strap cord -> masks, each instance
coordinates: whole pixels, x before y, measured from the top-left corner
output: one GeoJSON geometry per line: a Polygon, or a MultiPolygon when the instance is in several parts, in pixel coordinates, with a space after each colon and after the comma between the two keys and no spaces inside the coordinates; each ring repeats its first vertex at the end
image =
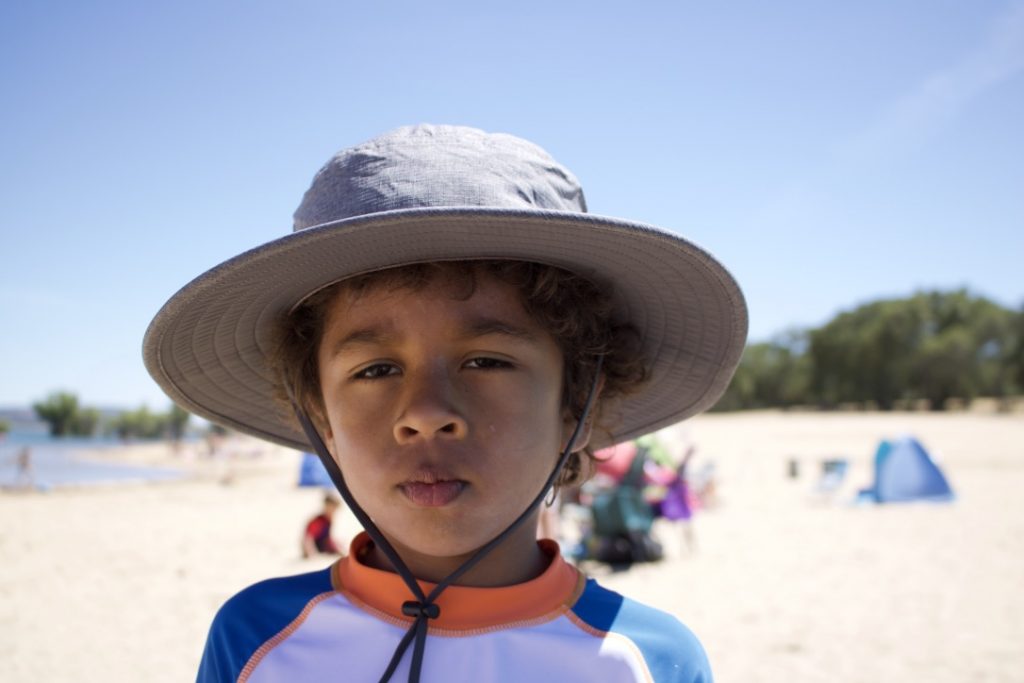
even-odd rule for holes
{"type": "Polygon", "coordinates": [[[319,433],[305,412],[300,408],[290,387],[288,391],[295,413],[302,428],[343,499],[372,540],[385,556],[410,590],[414,598],[402,604],[402,614],[413,618],[413,622],[399,643],[379,683],[388,683],[412,643],[413,647],[408,683],[419,683],[429,620],[440,617],[440,608],[435,602],[443,591],[476,565],[488,554],[523,524],[533,511],[543,502],[569,457],[590,415],[600,382],[602,358],[598,355],[593,382],[582,412],[564,450],[540,492],[522,514],[497,536],[482,547],[462,565],[438,583],[427,596],[408,567],[353,496],[336,461],[331,456],[319,433]]]}

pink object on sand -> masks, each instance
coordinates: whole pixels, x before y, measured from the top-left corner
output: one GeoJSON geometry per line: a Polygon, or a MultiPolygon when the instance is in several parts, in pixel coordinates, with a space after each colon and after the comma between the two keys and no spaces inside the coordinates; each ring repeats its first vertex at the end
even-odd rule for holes
{"type": "Polygon", "coordinates": [[[616,481],[621,481],[627,472],[637,453],[637,445],[632,441],[622,443],[596,451],[595,456],[598,462],[597,467],[598,472],[612,478],[616,481]]]}

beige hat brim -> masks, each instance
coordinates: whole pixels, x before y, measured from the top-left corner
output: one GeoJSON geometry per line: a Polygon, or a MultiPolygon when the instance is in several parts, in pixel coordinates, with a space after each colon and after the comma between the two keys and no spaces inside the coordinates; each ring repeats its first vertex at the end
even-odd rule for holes
{"type": "Polygon", "coordinates": [[[294,418],[275,403],[272,376],[264,360],[271,351],[273,323],[313,292],[341,279],[391,267],[429,261],[500,259],[534,261],[561,267],[613,287],[617,317],[631,322],[639,332],[650,367],[650,381],[610,410],[621,417],[609,433],[593,432],[592,445],[598,448],[640,436],[708,409],[724,392],[744,349],[748,314],[741,290],[726,269],[704,250],[674,234],[647,225],[587,214],[470,207],[389,211],[304,229],[250,250],[215,267],[185,286],[165,304],[146,332],[143,351],[147,369],[173,401],[201,417],[278,444],[302,450],[313,450],[294,418]]]}

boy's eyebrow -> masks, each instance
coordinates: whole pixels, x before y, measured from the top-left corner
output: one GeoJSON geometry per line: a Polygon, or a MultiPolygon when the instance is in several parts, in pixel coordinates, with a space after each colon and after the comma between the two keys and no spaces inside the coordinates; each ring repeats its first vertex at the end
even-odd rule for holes
{"type": "MultiPolygon", "coordinates": [[[[491,335],[499,335],[526,341],[536,341],[538,337],[536,333],[526,328],[501,319],[489,317],[478,317],[472,319],[463,327],[460,336],[469,339],[491,335]]],[[[396,343],[398,338],[394,332],[388,329],[379,327],[368,327],[354,330],[338,340],[332,345],[330,353],[332,357],[338,355],[349,347],[363,345],[384,345],[396,343]]]]}
{"type": "Polygon", "coordinates": [[[382,345],[394,340],[395,336],[394,334],[384,329],[375,327],[366,327],[368,328],[356,329],[335,342],[332,346],[330,355],[333,357],[339,354],[347,348],[351,346],[366,345],[382,345]]]}
{"type": "Polygon", "coordinates": [[[506,320],[488,317],[481,317],[472,319],[465,329],[465,336],[468,338],[492,335],[501,335],[528,341],[533,341],[537,339],[537,334],[529,329],[514,324],[506,320]]]}

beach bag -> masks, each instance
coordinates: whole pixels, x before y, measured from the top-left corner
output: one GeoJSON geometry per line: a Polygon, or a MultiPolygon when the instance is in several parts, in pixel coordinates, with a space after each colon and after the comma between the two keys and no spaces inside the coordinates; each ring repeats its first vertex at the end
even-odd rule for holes
{"type": "Polygon", "coordinates": [[[614,565],[627,565],[642,562],[655,562],[664,558],[663,547],[648,534],[643,532],[622,533],[612,537],[602,538],[594,557],[599,561],[614,565]]]}

